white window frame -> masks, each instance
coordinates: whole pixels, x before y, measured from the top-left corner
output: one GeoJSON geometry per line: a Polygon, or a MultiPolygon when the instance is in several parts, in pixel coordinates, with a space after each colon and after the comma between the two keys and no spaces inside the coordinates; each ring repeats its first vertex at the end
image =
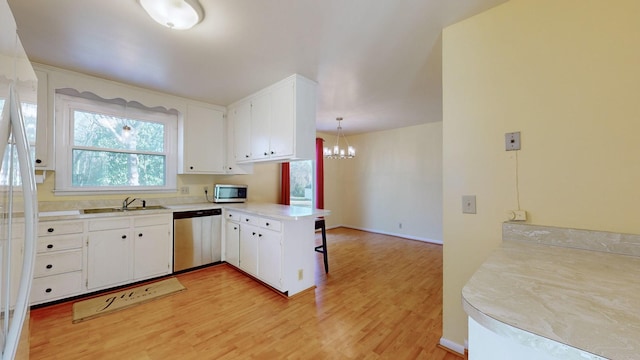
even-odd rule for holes
{"type": "Polygon", "coordinates": [[[57,93],[55,97],[56,105],[56,130],[55,134],[56,148],[56,165],[54,194],[59,195],[72,195],[95,194],[99,192],[103,194],[114,193],[164,193],[177,191],[177,133],[178,115],[165,112],[154,111],[118,104],[57,93]],[[164,186],[147,186],[73,187],[72,181],[73,120],[72,116],[74,110],[79,110],[98,113],[120,117],[127,117],[133,119],[165,124],[164,155],[166,160],[165,167],[165,177],[166,181],[164,186]]]}

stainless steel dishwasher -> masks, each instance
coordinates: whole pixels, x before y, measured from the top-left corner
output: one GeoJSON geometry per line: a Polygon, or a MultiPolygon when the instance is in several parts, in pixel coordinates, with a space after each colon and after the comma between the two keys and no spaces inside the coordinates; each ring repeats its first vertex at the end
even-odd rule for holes
{"type": "Polygon", "coordinates": [[[174,222],[174,259],[173,268],[174,272],[178,272],[222,261],[221,260],[221,209],[208,209],[205,210],[174,212],[173,216],[174,222]]]}

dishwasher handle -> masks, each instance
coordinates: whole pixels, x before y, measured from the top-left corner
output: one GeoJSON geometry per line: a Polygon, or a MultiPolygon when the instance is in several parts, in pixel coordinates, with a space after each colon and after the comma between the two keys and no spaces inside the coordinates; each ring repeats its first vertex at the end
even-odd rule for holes
{"type": "Polygon", "coordinates": [[[173,214],[173,219],[179,219],[192,218],[210,216],[218,216],[222,214],[222,210],[219,208],[214,209],[198,210],[189,211],[175,212],[173,214]]]}

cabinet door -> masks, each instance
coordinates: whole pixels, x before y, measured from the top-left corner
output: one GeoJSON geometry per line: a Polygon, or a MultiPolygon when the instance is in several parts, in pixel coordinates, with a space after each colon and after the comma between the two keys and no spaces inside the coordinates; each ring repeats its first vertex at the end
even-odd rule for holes
{"type": "Polygon", "coordinates": [[[270,146],[270,138],[271,104],[271,93],[269,92],[255,97],[252,101],[251,114],[251,155],[254,160],[266,159],[270,157],[271,153],[270,146]]]}
{"type": "Polygon", "coordinates": [[[259,230],[256,226],[242,224],[240,230],[239,266],[241,269],[254,276],[257,276],[258,262],[258,234],[259,230]]]}
{"type": "Polygon", "coordinates": [[[41,169],[45,170],[55,168],[52,166],[53,150],[53,146],[50,145],[53,143],[53,127],[50,123],[48,113],[49,109],[48,96],[48,76],[47,72],[39,70],[34,70],[38,79],[37,96],[37,124],[36,133],[35,156],[35,165],[36,169],[41,169]]]}
{"type": "Polygon", "coordinates": [[[233,119],[235,155],[235,160],[238,162],[247,161],[251,159],[251,102],[247,101],[240,104],[231,110],[233,119]]]}
{"type": "Polygon", "coordinates": [[[139,227],[134,229],[134,280],[169,274],[171,271],[170,263],[171,253],[171,240],[169,236],[170,233],[168,225],[155,225],[157,226],[139,227]]]}
{"type": "Polygon", "coordinates": [[[270,285],[282,291],[282,256],[281,233],[267,230],[261,230],[258,235],[258,278],[270,285]]]}
{"type": "Polygon", "coordinates": [[[272,158],[287,158],[294,155],[295,121],[294,115],[295,83],[291,81],[278,86],[274,88],[271,94],[270,152],[272,158]]]}
{"type": "Polygon", "coordinates": [[[182,124],[183,127],[182,132],[183,136],[182,143],[182,164],[181,169],[182,173],[224,173],[225,157],[225,133],[223,112],[212,108],[193,104],[189,104],[186,116],[182,124]]]}
{"type": "Polygon", "coordinates": [[[226,221],[225,230],[225,261],[230,264],[236,267],[239,267],[239,260],[240,238],[240,225],[236,223],[230,221],[226,221]]]}
{"type": "Polygon", "coordinates": [[[130,231],[127,229],[110,230],[91,232],[88,237],[87,284],[87,288],[91,289],[120,284],[128,281],[132,279],[131,262],[131,246],[130,231]]]}

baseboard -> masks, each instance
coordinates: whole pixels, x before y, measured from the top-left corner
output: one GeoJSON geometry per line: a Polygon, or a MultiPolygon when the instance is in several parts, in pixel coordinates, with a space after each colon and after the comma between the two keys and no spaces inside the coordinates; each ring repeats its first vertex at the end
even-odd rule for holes
{"type": "Polygon", "coordinates": [[[413,240],[431,243],[441,245],[443,244],[442,240],[437,240],[409,235],[405,234],[395,233],[382,231],[374,229],[364,228],[346,225],[342,225],[338,226],[335,226],[331,228],[342,227],[379,234],[380,234],[398,237],[413,240]]]}
{"type": "Polygon", "coordinates": [[[439,344],[443,347],[448,349],[462,356],[464,356],[465,352],[465,348],[464,346],[449,340],[445,338],[440,338],[440,340],[439,344]]]}

